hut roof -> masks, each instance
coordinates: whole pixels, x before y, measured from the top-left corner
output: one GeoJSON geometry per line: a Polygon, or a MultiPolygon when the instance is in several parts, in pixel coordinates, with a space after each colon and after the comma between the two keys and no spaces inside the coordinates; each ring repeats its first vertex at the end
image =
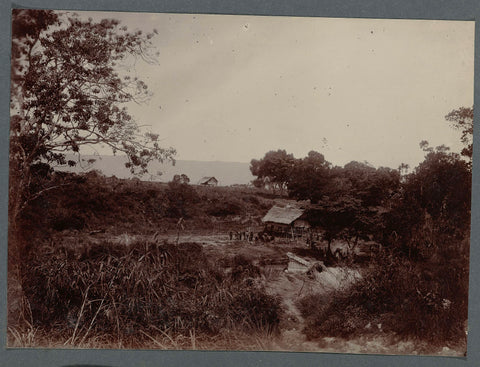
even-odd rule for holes
{"type": "Polygon", "coordinates": [[[303,215],[304,211],[305,210],[291,207],[283,207],[273,206],[269,211],[262,220],[262,222],[270,222],[284,224],[290,224],[303,215]]]}
{"type": "Polygon", "coordinates": [[[198,184],[205,184],[212,180],[216,181],[214,182],[218,182],[218,181],[215,177],[211,176],[205,176],[207,177],[203,177],[199,180],[198,184]]]}

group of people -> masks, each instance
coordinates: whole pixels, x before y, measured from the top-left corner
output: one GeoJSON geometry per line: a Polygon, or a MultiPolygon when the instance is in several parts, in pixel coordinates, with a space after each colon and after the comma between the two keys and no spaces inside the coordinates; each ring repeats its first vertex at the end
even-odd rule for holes
{"type": "Polygon", "coordinates": [[[255,242],[259,241],[264,242],[271,242],[274,238],[274,236],[262,231],[257,234],[256,234],[252,231],[230,231],[229,233],[229,237],[230,241],[237,240],[242,240],[251,242],[255,242]]]}
{"type": "Polygon", "coordinates": [[[243,240],[251,242],[258,239],[257,236],[254,235],[254,232],[250,231],[234,231],[236,232],[230,231],[229,233],[229,237],[230,241],[235,240],[243,240]]]}

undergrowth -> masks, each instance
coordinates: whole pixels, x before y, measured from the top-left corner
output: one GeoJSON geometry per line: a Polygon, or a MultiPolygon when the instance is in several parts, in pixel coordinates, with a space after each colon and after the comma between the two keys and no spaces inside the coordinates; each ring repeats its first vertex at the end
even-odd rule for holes
{"type": "Polygon", "coordinates": [[[167,335],[171,339],[181,336],[191,339],[198,335],[215,337],[226,330],[239,330],[250,333],[276,333],[282,310],[278,298],[268,295],[255,279],[260,270],[244,259],[232,259],[233,270],[228,273],[214,264],[204,253],[200,245],[193,243],[175,245],[167,243],[137,242],[128,246],[107,242],[96,244],[86,244],[78,248],[65,245],[43,246],[26,264],[22,281],[23,289],[31,310],[32,330],[38,330],[63,340],[69,345],[83,345],[90,339],[102,335],[111,336],[109,341],[124,345],[137,345],[141,343],[152,343],[153,335],[167,335]]]}
{"type": "Polygon", "coordinates": [[[341,337],[345,338],[372,333],[386,332],[402,338],[410,338],[427,341],[431,343],[441,345],[445,343],[466,343],[465,328],[467,317],[468,281],[468,258],[457,254],[448,260],[446,253],[428,261],[418,262],[386,251],[374,259],[369,269],[361,280],[347,290],[339,291],[327,298],[317,294],[307,296],[298,301],[298,306],[306,320],[305,334],[311,339],[323,337],[341,337]]]}

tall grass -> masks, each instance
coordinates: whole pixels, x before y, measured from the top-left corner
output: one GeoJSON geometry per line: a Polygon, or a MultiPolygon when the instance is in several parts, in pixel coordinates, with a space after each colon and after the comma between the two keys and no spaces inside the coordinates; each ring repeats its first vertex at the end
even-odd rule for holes
{"type": "Polygon", "coordinates": [[[136,242],[128,246],[116,243],[105,242],[100,244],[87,244],[78,248],[71,246],[43,246],[26,265],[22,281],[25,294],[30,304],[32,319],[32,329],[39,328],[47,334],[55,334],[69,345],[82,345],[102,334],[110,336],[110,342],[120,345],[130,345],[141,342],[152,343],[161,348],[164,343],[153,335],[165,335],[169,346],[175,346],[175,336],[184,336],[190,340],[190,346],[195,348],[198,335],[216,336],[224,329],[239,329],[246,332],[273,331],[277,328],[281,313],[280,300],[267,294],[255,279],[260,273],[253,265],[241,259],[233,260],[233,271],[227,273],[204,254],[201,246],[194,243],[175,245],[166,243],[136,242]]]}

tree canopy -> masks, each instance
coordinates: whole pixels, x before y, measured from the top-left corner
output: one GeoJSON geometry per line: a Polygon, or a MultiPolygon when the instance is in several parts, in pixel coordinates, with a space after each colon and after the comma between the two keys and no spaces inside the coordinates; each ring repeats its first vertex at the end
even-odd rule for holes
{"type": "Polygon", "coordinates": [[[473,155],[473,119],[474,115],[473,108],[460,107],[460,108],[452,111],[444,117],[448,120],[454,128],[461,131],[461,141],[465,146],[461,153],[463,155],[467,157],[471,160],[473,155]]]}
{"type": "Polygon", "coordinates": [[[317,203],[328,190],[328,185],[330,181],[330,170],[331,164],[327,161],[321,153],[311,150],[305,158],[296,160],[291,171],[291,176],[288,182],[288,188],[290,196],[299,200],[309,200],[313,203],[317,203]]]}
{"type": "Polygon", "coordinates": [[[190,183],[190,179],[187,175],[183,174],[175,174],[172,180],[172,182],[180,184],[188,184],[190,183]]]}
{"type": "Polygon", "coordinates": [[[252,174],[257,177],[255,184],[258,186],[262,186],[271,185],[275,189],[279,189],[281,193],[286,189],[288,181],[291,176],[291,171],[294,165],[295,160],[292,154],[288,154],[285,150],[268,151],[263,158],[259,160],[253,159],[251,160],[250,169],[252,174]]]}
{"type": "Polygon", "coordinates": [[[67,160],[67,153],[80,154],[82,146],[99,144],[110,147],[113,153],[125,154],[128,158],[126,165],[133,173],[146,173],[149,161],[171,159],[175,153],[174,149],[160,147],[157,134],[148,132],[142,133],[139,126],[128,112],[125,103],[134,101],[139,103],[148,99],[150,93],[146,83],[134,76],[130,75],[124,66],[131,58],[138,58],[148,62],[154,62],[154,57],[150,54],[151,40],[157,31],[143,35],[141,31],[130,31],[115,19],[105,19],[95,23],[92,19],[84,20],[73,14],[67,18],[65,14],[45,10],[14,9],[12,13],[12,57],[10,155],[11,189],[10,201],[13,217],[17,215],[28,199],[28,188],[32,180],[32,167],[39,165],[64,164],[75,165],[76,161],[71,159],[67,160]]]}

